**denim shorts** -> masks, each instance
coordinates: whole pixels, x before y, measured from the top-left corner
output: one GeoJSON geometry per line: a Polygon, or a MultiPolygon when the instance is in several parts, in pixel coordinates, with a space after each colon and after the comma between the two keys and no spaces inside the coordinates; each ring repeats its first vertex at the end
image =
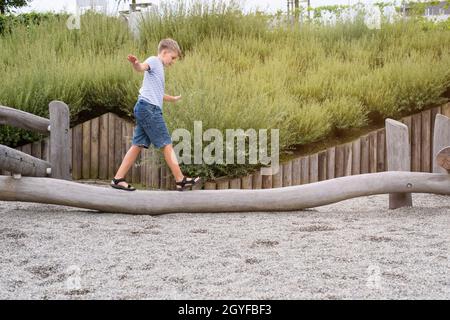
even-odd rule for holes
{"type": "Polygon", "coordinates": [[[154,105],[143,99],[139,98],[134,107],[134,115],[136,120],[136,124],[132,140],[132,145],[140,146],[148,149],[151,143],[157,148],[161,148],[166,145],[173,143],[162,115],[162,110],[159,106],[154,105]]]}

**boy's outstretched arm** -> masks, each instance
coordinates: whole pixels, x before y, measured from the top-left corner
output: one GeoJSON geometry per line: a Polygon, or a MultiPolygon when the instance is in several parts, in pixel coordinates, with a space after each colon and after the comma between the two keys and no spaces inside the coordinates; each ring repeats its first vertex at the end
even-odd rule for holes
{"type": "Polygon", "coordinates": [[[176,102],[180,100],[181,98],[181,96],[173,96],[167,95],[165,94],[163,98],[164,101],[169,102],[176,102]]]}
{"type": "Polygon", "coordinates": [[[146,71],[150,69],[150,66],[146,63],[140,63],[137,58],[133,55],[129,54],[127,58],[128,60],[132,65],[134,69],[138,72],[142,72],[146,71]]]}

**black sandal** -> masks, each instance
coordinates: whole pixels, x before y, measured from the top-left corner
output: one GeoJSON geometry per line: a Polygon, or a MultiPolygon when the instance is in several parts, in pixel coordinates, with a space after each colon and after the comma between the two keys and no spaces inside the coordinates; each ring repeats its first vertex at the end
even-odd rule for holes
{"type": "Polygon", "coordinates": [[[123,178],[117,179],[113,178],[112,180],[111,187],[122,190],[131,191],[135,191],[136,189],[129,184],[127,182],[128,186],[126,187],[124,187],[120,185],[117,184],[121,182],[125,182],[127,181],[123,178]]]}
{"type": "Polygon", "coordinates": [[[201,178],[200,177],[192,178],[183,177],[183,180],[179,182],[176,182],[176,187],[178,191],[182,191],[189,187],[191,187],[195,185],[200,182],[201,178]]]}

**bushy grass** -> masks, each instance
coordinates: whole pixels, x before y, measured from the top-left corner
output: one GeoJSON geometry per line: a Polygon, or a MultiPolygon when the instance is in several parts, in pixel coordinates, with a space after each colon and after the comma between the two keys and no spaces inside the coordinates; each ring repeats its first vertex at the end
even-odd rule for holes
{"type": "MultiPolygon", "coordinates": [[[[382,25],[380,30],[369,29],[361,22],[340,22],[335,26],[328,26],[318,23],[299,25],[274,24],[269,16],[258,13],[244,15],[237,4],[226,5],[216,2],[185,7],[182,1],[164,5],[141,25],[141,39],[133,39],[123,22],[118,19],[90,13],[82,17],[80,30],[67,30],[64,18],[55,17],[30,26],[16,25],[12,31],[0,37],[0,68],[2,75],[0,90],[0,104],[17,108],[43,116],[47,116],[48,103],[55,98],[69,103],[73,123],[107,111],[131,115],[143,74],[133,73],[126,59],[127,53],[133,53],[142,59],[155,54],[157,43],[161,38],[172,37],[180,43],[184,52],[183,59],[166,71],[166,93],[176,95],[181,94],[184,99],[175,105],[165,104],[164,111],[169,129],[183,128],[193,130],[193,121],[203,121],[203,129],[216,128],[224,132],[228,128],[280,129],[280,148],[287,149],[293,145],[303,145],[325,139],[337,131],[360,128],[389,117],[396,117],[447,101],[443,94],[450,88],[450,29],[447,22],[436,25],[414,19],[382,25]]],[[[192,166],[182,168],[192,174],[199,173],[206,177],[240,174],[249,166],[234,165],[192,166]]],[[[11,145],[36,138],[33,134],[3,126],[0,130],[0,143],[11,145]]]]}

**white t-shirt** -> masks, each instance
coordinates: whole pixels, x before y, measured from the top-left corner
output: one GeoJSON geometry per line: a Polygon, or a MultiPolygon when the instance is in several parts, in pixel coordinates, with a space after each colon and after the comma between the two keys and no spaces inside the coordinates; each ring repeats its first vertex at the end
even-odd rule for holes
{"type": "Polygon", "coordinates": [[[139,92],[140,96],[152,104],[162,108],[163,104],[163,99],[165,86],[165,82],[164,67],[162,61],[156,56],[151,56],[144,62],[150,65],[150,70],[145,71],[142,86],[139,92]]]}

